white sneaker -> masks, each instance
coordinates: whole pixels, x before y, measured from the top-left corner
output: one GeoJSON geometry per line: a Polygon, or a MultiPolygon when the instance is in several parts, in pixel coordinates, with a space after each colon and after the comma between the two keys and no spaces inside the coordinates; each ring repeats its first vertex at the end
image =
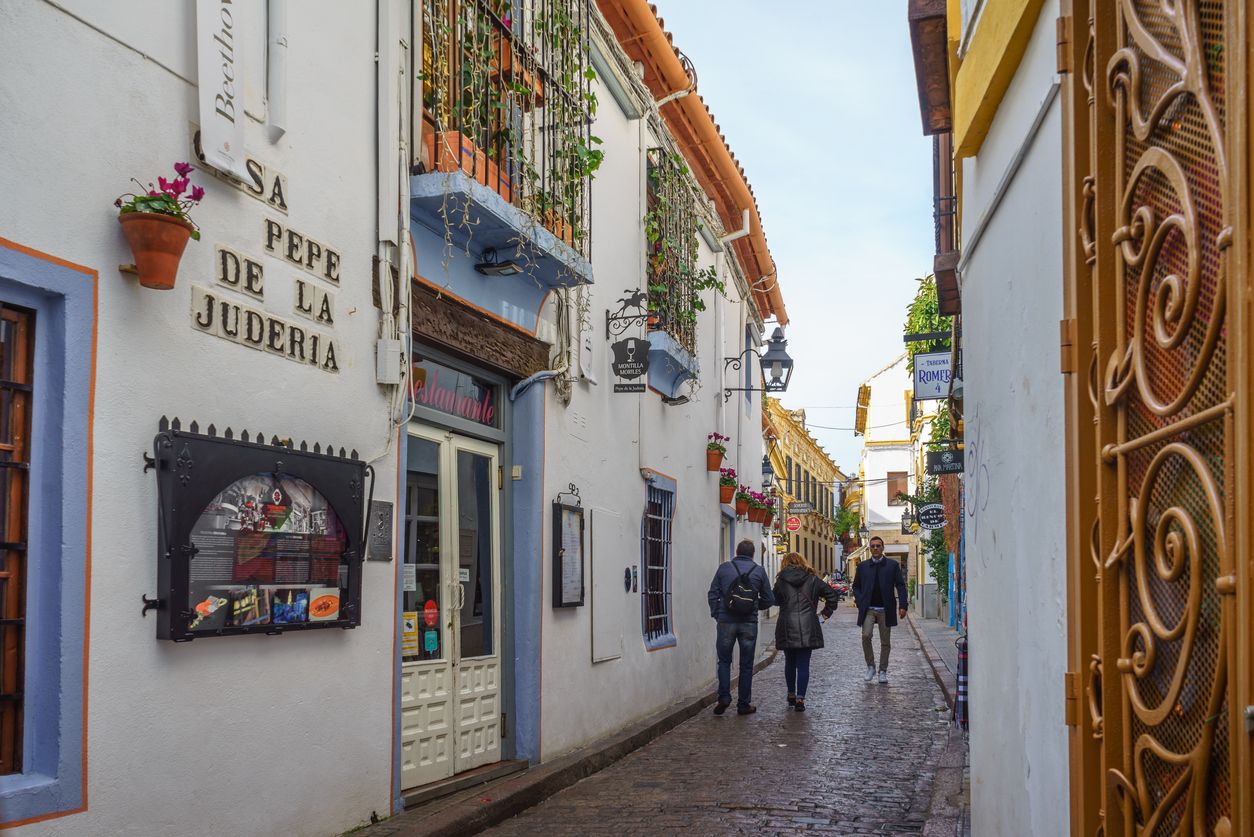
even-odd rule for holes
{"type": "Polygon", "coordinates": [[[875,675],[875,668],[872,664],[867,667],[867,672],[865,678],[864,678],[866,682],[870,682],[874,679],[875,675]]]}
{"type": "Polygon", "coordinates": [[[880,684],[888,684],[888,677],[886,671],[880,671],[878,677],[880,684]]]}

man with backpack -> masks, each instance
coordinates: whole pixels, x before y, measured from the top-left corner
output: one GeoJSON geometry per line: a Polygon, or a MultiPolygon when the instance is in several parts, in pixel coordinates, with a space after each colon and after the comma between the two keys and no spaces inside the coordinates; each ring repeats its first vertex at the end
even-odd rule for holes
{"type": "Polygon", "coordinates": [[[737,711],[740,715],[753,714],[757,708],[750,703],[754,659],[758,629],[757,612],[775,604],[770,583],[764,569],[753,561],[754,543],[743,539],[737,546],[735,556],[729,561],[721,564],[714,575],[708,594],[711,616],[717,620],[716,648],[717,658],[718,696],[714,714],[722,715],[731,704],[730,673],[733,648],[739,646],[739,677],[737,711]]]}

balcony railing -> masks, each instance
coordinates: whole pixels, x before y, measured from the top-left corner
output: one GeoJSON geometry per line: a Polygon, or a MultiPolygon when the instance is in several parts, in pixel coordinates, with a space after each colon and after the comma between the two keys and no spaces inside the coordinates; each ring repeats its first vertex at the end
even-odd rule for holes
{"type": "Polygon", "coordinates": [[[680,158],[660,148],[648,150],[648,213],[645,219],[650,320],[652,328],[668,332],[687,352],[694,353],[697,312],[698,250],[697,206],[695,197],[687,182],[687,169],[680,158]]]}
{"type": "Polygon", "coordinates": [[[590,176],[602,156],[589,132],[594,101],[588,73],[589,0],[423,0],[422,89],[423,127],[422,172],[461,172],[491,190],[586,259],[590,259],[590,176]]]}

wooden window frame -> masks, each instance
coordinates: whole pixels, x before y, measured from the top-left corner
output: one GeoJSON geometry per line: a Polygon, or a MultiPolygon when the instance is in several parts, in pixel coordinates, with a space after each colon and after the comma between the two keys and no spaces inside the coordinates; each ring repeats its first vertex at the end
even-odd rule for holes
{"type": "Polygon", "coordinates": [[[9,442],[0,439],[0,457],[7,465],[0,471],[4,476],[4,513],[0,538],[0,697],[0,775],[20,773],[22,769],[23,731],[27,521],[29,482],[35,314],[29,310],[0,305],[0,320],[12,327],[11,377],[0,380],[0,399],[9,398],[9,405],[0,404],[0,410],[9,409],[9,442]]]}

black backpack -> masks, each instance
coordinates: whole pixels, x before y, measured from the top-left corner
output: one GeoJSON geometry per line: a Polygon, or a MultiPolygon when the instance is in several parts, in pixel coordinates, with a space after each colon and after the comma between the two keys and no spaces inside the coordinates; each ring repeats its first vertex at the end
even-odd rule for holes
{"type": "MultiPolygon", "coordinates": [[[[748,572],[739,573],[736,579],[731,585],[724,598],[724,605],[729,614],[736,616],[749,616],[754,614],[757,609],[758,594],[751,582],[749,577],[754,565],[751,564],[748,572]]],[[[736,566],[733,559],[733,568],[736,566]]]]}

